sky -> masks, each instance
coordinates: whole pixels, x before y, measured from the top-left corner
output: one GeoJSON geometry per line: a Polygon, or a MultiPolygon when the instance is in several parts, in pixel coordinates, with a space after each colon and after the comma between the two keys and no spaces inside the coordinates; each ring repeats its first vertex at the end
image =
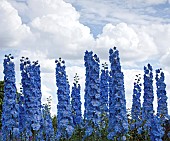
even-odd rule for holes
{"type": "MultiPolygon", "coordinates": [[[[39,60],[41,68],[42,103],[45,103],[47,97],[52,96],[52,107],[51,111],[52,115],[56,114],[57,96],[57,90],[55,76],[55,60],[60,57],[66,61],[66,70],[71,87],[73,82],[73,78],[76,72],[80,76],[81,92],[81,99],[84,103],[84,93],[85,71],[83,56],[86,50],[95,52],[99,56],[101,64],[107,62],[110,66],[108,59],[109,53],[109,49],[116,46],[120,53],[121,64],[124,75],[126,103],[127,108],[131,108],[132,103],[133,83],[135,79],[135,75],[140,73],[143,74],[143,67],[149,63],[152,65],[154,70],[160,68],[162,68],[165,74],[165,81],[167,85],[168,106],[170,107],[170,34],[170,0],[102,0],[0,0],[0,80],[3,80],[3,60],[5,54],[12,54],[15,58],[16,82],[17,87],[19,90],[21,78],[19,67],[21,56],[29,57],[31,61],[39,60]]],[[[155,80],[153,84],[155,97],[154,102],[154,106],[155,112],[157,105],[156,90],[155,80]]],[[[143,98],[143,94],[142,92],[141,101],[143,98]]]]}

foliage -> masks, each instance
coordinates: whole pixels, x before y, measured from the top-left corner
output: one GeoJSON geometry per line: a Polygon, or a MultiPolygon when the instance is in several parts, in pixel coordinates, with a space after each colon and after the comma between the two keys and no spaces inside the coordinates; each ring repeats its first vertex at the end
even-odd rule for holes
{"type": "Polygon", "coordinates": [[[52,118],[52,122],[54,130],[55,135],[56,134],[57,128],[57,116],[55,114],[52,118]]]}

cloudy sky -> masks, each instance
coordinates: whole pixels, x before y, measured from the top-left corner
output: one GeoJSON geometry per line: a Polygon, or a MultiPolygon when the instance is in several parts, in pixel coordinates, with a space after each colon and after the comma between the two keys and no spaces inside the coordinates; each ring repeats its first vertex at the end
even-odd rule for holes
{"type": "MultiPolygon", "coordinates": [[[[108,50],[116,45],[120,53],[122,69],[125,76],[125,91],[127,103],[127,108],[131,107],[133,84],[136,74],[143,73],[143,66],[150,62],[154,69],[163,68],[166,75],[167,93],[169,107],[170,105],[170,24],[170,0],[120,0],[93,0],[0,0],[0,80],[3,80],[3,59],[5,54],[13,54],[15,58],[17,87],[19,88],[20,79],[19,62],[21,56],[29,57],[32,61],[39,60],[41,66],[42,90],[43,97],[42,98],[43,103],[45,102],[47,97],[52,96],[52,114],[56,114],[57,95],[56,94],[57,89],[55,83],[55,65],[54,60],[60,57],[66,61],[67,73],[72,87],[73,78],[76,72],[79,74],[82,88],[81,92],[82,100],[83,102],[84,90],[85,71],[83,58],[85,50],[91,50],[99,56],[101,63],[108,62],[108,50]]],[[[156,95],[154,103],[156,110],[156,95]]]]}

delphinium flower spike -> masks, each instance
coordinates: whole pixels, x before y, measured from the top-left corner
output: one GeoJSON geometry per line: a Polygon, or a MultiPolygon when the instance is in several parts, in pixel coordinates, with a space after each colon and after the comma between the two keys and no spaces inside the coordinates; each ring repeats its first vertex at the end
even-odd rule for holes
{"type": "Polygon", "coordinates": [[[164,122],[166,117],[168,117],[168,113],[167,100],[168,99],[166,95],[166,85],[164,81],[165,81],[165,77],[163,72],[162,69],[157,69],[156,72],[156,76],[155,80],[156,78],[157,93],[157,101],[158,105],[157,110],[157,116],[161,118],[162,120],[162,122],[164,122]]]}
{"type": "Polygon", "coordinates": [[[141,115],[142,117],[141,112],[141,102],[140,98],[141,94],[141,87],[142,85],[140,81],[141,81],[141,77],[139,73],[137,76],[136,74],[136,78],[134,83],[133,96],[132,108],[131,113],[132,119],[134,123],[133,125],[132,123],[132,129],[137,128],[139,128],[141,121],[142,118],[141,115]]]}
{"type": "Polygon", "coordinates": [[[80,90],[81,86],[80,88],[79,80],[79,76],[77,74],[77,72],[74,78],[74,81],[72,89],[71,98],[72,96],[71,105],[72,103],[72,108],[73,120],[74,126],[80,127],[82,123],[82,119],[81,106],[80,90]]]}
{"type": "Polygon", "coordinates": [[[90,52],[86,51],[85,54],[84,58],[86,70],[86,75],[85,92],[85,110],[84,115],[86,127],[85,135],[84,138],[88,137],[89,136],[93,133],[98,136],[99,134],[99,125],[101,121],[101,117],[100,106],[101,105],[100,100],[100,88],[99,71],[100,73],[99,64],[100,60],[96,54],[94,54],[94,56],[92,51],[90,52]]]}
{"type": "Polygon", "coordinates": [[[9,55],[5,55],[4,64],[3,62],[4,68],[4,72],[3,70],[4,76],[4,95],[2,109],[2,138],[4,141],[9,140],[14,140],[18,138],[20,133],[19,132],[19,115],[18,113],[19,109],[19,104],[15,101],[17,101],[16,93],[17,91],[15,81],[15,66],[13,61],[14,57],[10,54],[9,55]]]}
{"type": "Polygon", "coordinates": [[[51,107],[50,109],[49,104],[49,100],[47,105],[46,103],[45,106],[44,104],[42,111],[43,109],[43,127],[45,139],[45,141],[54,141],[55,139],[54,132],[53,123],[52,125],[52,120],[50,112],[51,107]]]}
{"type": "Polygon", "coordinates": [[[72,135],[74,130],[73,125],[73,120],[71,110],[71,106],[69,92],[70,92],[69,88],[69,84],[67,80],[66,72],[65,67],[66,69],[65,62],[65,61],[60,58],[59,59],[55,61],[56,65],[56,84],[58,88],[57,93],[58,98],[57,111],[57,129],[56,140],[65,139],[69,139],[72,135]]]}
{"type": "Polygon", "coordinates": [[[40,66],[38,63],[38,61],[30,63],[32,62],[27,58],[22,57],[20,61],[21,61],[20,67],[22,79],[21,82],[22,82],[22,86],[24,97],[24,107],[26,115],[25,116],[25,125],[24,129],[26,136],[27,139],[31,136],[33,135],[35,139],[36,134],[40,128],[41,124],[40,124],[42,116],[41,109],[41,95],[42,97],[41,90],[41,83],[40,70],[40,66]]]}
{"type": "Polygon", "coordinates": [[[142,109],[142,118],[143,122],[145,122],[144,128],[146,132],[147,131],[150,135],[151,127],[151,120],[152,122],[154,112],[153,107],[154,94],[153,93],[153,74],[152,70],[153,70],[151,65],[149,63],[148,65],[144,67],[144,93],[143,100],[144,98],[142,109]]]}
{"type": "Polygon", "coordinates": [[[122,140],[126,138],[125,137],[124,135],[128,132],[128,123],[126,109],[126,104],[124,86],[124,76],[122,71],[121,70],[120,60],[119,56],[119,52],[115,46],[114,48],[109,50],[109,55],[110,53],[109,60],[111,64],[110,78],[109,83],[109,116],[108,133],[109,133],[107,137],[112,140],[114,139],[114,137],[118,138],[118,140],[122,140]]]}
{"type": "Polygon", "coordinates": [[[101,118],[102,122],[101,120],[102,124],[101,122],[103,129],[106,125],[106,122],[105,124],[107,117],[108,119],[108,103],[109,105],[108,100],[109,80],[108,68],[108,64],[105,62],[106,63],[102,64],[102,68],[100,78],[100,95],[101,99],[100,97],[101,103],[101,116],[102,120],[101,118]]]}

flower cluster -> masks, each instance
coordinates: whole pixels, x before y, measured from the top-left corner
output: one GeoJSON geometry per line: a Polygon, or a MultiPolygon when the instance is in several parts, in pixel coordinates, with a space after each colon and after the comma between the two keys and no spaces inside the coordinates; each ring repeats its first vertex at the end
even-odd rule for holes
{"type": "Polygon", "coordinates": [[[84,100],[85,98],[84,107],[85,107],[84,114],[84,119],[87,120],[89,115],[88,116],[89,107],[90,109],[89,102],[90,104],[90,100],[89,96],[90,98],[89,94],[90,90],[89,91],[90,85],[90,79],[91,65],[92,56],[93,52],[90,52],[86,51],[85,54],[84,58],[85,64],[84,63],[86,71],[86,72],[85,76],[86,74],[85,87],[85,91],[84,100]]]}
{"type": "Polygon", "coordinates": [[[122,136],[127,133],[128,129],[128,123],[126,111],[126,104],[124,88],[124,76],[121,70],[120,60],[119,55],[119,51],[118,51],[115,46],[114,48],[109,50],[109,55],[110,53],[109,59],[111,66],[109,85],[109,114],[108,135],[108,139],[114,140],[113,139],[114,137],[119,136],[121,137],[122,136]]]}
{"type": "Polygon", "coordinates": [[[145,68],[144,66],[144,94],[143,99],[144,99],[143,103],[142,112],[142,120],[147,123],[145,125],[144,127],[146,131],[147,129],[150,133],[151,123],[151,119],[153,119],[153,112],[154,114],[153,107],[153,102],[154,98],[153,89],[153,78],[152,67],[149,63],[145,68]]]}
{"type": "Polygon", "coordinates": [[[51,117],[50,110],[48,105],[44,105],[43,108],[43,129],[44,133],[45,141],[54,141],[54,130],[51,117]]]}
{"type": "Polygon", "coordinates": [[[137,76],[137,78],[135,80],[137,81],[134,83],[133,96],[132,108],[131,113],[132,119],[134,123],[133,125],[132,123],[132,129],[137,128],[140,126],[141,116],[141,103],[140,99],[141,93],[141,86],[142,84],[140,82],[141,79],[140,74],[135,76],[137,76]]]}
{"type": "Polygon", "coordinates": [[[60,140],[61,138],[65,138],[67,139],[71,137],[73,133],[74,130],[73,125],[73,120],[71,110],[70,98],[69,93],[69,85],[67,79],[65,68],[65,61],[62,61],[60,57],[59,60],[56,60],[56,84],[58,88],[57,93],[58,98],[57,113],[57,129],[56,140],[60,140]]]}
{"type": "Polygon", "coordinates": [[[33,135],[34,137],[36,133],[39,129],[40,129],[42,116],[41,111],[41,95],[42,97],[41,90],[41,85],[40,70],[40,66],[38,63],[38,61],[31,63],[29,59],[23,57],[21,60],[20,68],[22,77],[22,86],[24,97],[24,101],[25,119],[25,123],[24,130],[27,137],[27,138],[33,135]],[[33,130],[33,134],[32,132],[33,130]]]}
{"type": "Polygon", "coordinates": [[[18,113],[19,109],[19,105],[16,101],[16,91],[17,93],[15,82],[15,66],[13,61],[14,57],[9,54],[10,55],[5,55],[4,64],[3,63],[4,67],[4,96],[2,108],[3,112],[2,113],[2,137],[4,141],[7,140],[11,140],[16,139],[19,135],[19,115],[18,113]]]}
{"type": "Polygon", "coordinates": [[[164,118],[168,116],[167,99],[166,92],[166,85],[164,81],[165,78],[164,75],[163,71],[161,69],[157,69],[156,72],[156,76],[155,80],[156,78],[157,93],[157,101],[158,105],[157,110],[157,116],[158,116],[163,119],[163,121],[166,119],[164,118]]]}
{"type": "Polygon", "coordinates": [[[155,115],[153,118],[152,120],[151,118],[151,124],[152,128],[151,129],[151,133],[150,137],[151,141],[162,141],[162,138],[164,134],[164,130],[162,126],[161,125],[161,121],[160,117],[159,117],[155,115]]]}
{"type": "Polygon", "coordinates": [[[107,117],[108,113],[108,91],[109,85],[108,81],[109,79],[108,68],[108,64],[107,66],[106,62],[103,64],[102,65],[103,69],[101,70],[100,83],[100,89],[101,103],[101,113],[102,115],[106,115],[107,117]]]}
{"type": "Polygon", "coordinates": [[[78,84],[78,80],[79,80],[77,73],[76,74],[74,78],[74,82],[75,81],[73,84],[71,96],[72,100],[71,99],[72,109],[73,120],[74,126],[80,126],[82,122],[82,118],[81,107],[80,90],[80,84],[78,84]]]}
{"type": "Polygon", "coordinates": [[[100,73],[99,64],[99,59],[96,54],[94,55],[93,56],[93,52],[90,52],[86,51],[85,54],[84,58],[86,70],[86,76],[85,93],[85,112],[84,114],[86,123],[89,124],[91,121],[92,123],[92,127],[90,124],[86,129],[85,136],[89,136],[93,133],[92,132],[98,133],[97,132],[101,118],[100,108],[101,103],[100,102],[100,88],[99,71],[100,73]]]}
{"type": "Polygon", "coordinates": [[[24,134],[24,131],[25,127],[24,129],[25,123],[25,114],[24,101],[24,96],[20,94],[19,101],[19,130],[21,134],[21,139],[23,135],[24,138],[23,132],[24,134]]]}

